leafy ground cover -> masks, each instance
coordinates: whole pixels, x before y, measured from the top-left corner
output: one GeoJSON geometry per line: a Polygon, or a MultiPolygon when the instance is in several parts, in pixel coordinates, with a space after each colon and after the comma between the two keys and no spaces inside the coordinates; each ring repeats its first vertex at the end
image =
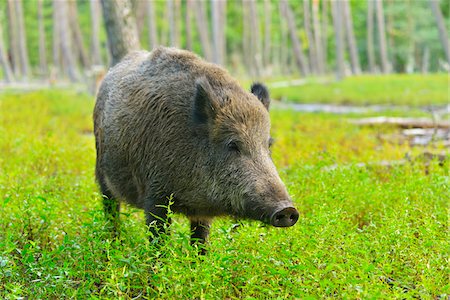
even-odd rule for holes
{"type": "MultiPolygon", "coordinates": [[[[0,96],[0,298],[28,297],[33,298],[169,298],[230,299],[323,298],[447,298],[450,293],[448,229],[449,167],[433,161],[425,164],[420,161],[387,167],[376,164],[361,168],[354,163],[402,159],[407,152],[414,156],[424,149],[411,149],[407,144],[387,143],[379,139],[380,129],[358,127],[347,122],[344,117],[321,114],[307,114],[278,110],[273,110],[274,160],[302,216],[294,227],[286,229],[271,228],[257,222],[218,218],[213,225],[208,254],[200,258],[189,244],[188,220],[176,214],[170,236],[160,248],[147,241],[143,212],[127,206],[121,215],[122,223],[120,238],[114,238],[108,233],[94,176],[94,140],[91,132],[93,99],[83,94],[67,91],[46,91],[28,93],[7,93],[0,96]],[[327,169],[331,164],[339,167],[327,169]]],[[[385,127],[381,131],[390,132],[396,129],[385,127]]]]}
{"type": "Polygon", "coordinates": [[[280,87],[275,86],[271,88],[271,94],[274,99],[282,99],[288,101],[302,103],[326,103],[355,104],[359,105],[372,104],[407,105],[413,106],[444,105],[449,103],[450,95],[449,87],[450,83],[450,77],[446,74],[431,74],[426,76],[418,74],[407,75],[405,74],[394,74],[382,76],[369,75],[349,77],[339,82],[330,80],[329,82],[323,83],[316,80],[303,85],[280,87]]]}

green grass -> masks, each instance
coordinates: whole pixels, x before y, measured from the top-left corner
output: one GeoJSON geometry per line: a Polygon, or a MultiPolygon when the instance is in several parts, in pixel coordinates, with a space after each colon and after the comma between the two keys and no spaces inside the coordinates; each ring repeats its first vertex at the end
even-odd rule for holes
{"type": "MultiPolygon", "coordinates": [[[[67,91],[41,91],[26,94],[14,93],[0,95],[0,298],[124,298],[240,299],[323,298],[332,297],[353,299],[432,298],[446,298],[450,294],[448,228],[449,167],[432,162],[427,166],[419,162],[388,168],[379,166],[357,167],[354,163],[403,158],[408,151],[414,154],[423,151],[379,140],[381,129],[362,128],[349,124],[341,117],[319,114],[302,114],[286,111],[273,111],[274,159],[302,216],[294,227],[285,229],[272,228],[253,221],[237,221],[229,218],[219,219],[213,224],[208,254],[200,258],[189,244],[189,227],[185,217],[176,214],[170,236],[160,248],[148,242],[142,212],[126,206],[121,216],[122,226],[120,238],[116,239],[108,233],[94,176],[95,154],[91,115],[94,100],[85,95],[67,91]],[[341,166],[332,171],[323,168],[334,164],[341,166]]],[[[394,128],[382,128],[383,133],[395,132],[394,128]]]]}
{"type": "Polygon", "coordinates": [[[438,105],[442,105],[450,103],[450,78],[448,74],[431,74],[427,75],[415,74],[413,75],[397,74],[395,75],[386,75],[382,76],[368,75],[349,77],[339,82],[332,81],[329,83],[320,83],[313,81],[304,85],[284,87],[281,88],[271,87],[271,94],[274,99],[282,99],[288,101],[302,103],[328,103],[361,105],[374,104],[407,105],[417,106],[438,105]]]}

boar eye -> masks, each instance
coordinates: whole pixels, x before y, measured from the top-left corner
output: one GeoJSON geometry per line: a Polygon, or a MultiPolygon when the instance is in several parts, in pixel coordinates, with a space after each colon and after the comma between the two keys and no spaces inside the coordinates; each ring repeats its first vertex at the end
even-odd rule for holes
{"type": "Polygon", "coordinates": [[[237,142],[233,141],[230,141],[227,145],[227,147],[230,152],[234,152],[239,153],[240,151],[239,147],[238,146],[237,142]]]}

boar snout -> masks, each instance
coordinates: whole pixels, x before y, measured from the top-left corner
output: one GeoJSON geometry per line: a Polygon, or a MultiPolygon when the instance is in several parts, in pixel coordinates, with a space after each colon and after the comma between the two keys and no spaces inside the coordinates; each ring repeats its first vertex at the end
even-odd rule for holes
{"type": "Polygon", "coordinates": [[[274,213],[273,214],[270,219],[270,224],[276,227],[289,227],[294,225],[297,221],[299,217],[299,213],[298,212],[294,207],[290,206],[286,207],[285,207],[278,210],[274,213]]]}

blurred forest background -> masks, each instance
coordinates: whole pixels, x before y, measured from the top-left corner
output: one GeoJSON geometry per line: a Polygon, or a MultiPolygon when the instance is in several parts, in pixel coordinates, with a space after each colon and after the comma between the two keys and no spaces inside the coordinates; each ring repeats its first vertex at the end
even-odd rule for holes
{"type": "MultiPolygon", "coordinates": [[[[432,0],[342,0],[338,1],[320,0],[211,0],[162,0],[154,1],[133,0],[119,2],[122,15],[138,36],[138,48],[151,49],[158,45],[173,46],[191,50],[208,60],[223,65],[240,78],[280,78],[284,76],[319,76],[336,74],[337,78],[364,73],[407,73],[448,72],[450,59],[448,37],[450,1],[432,0]]],[[[104,21],[108,17],[102,9],[102,0],[63,1],[59,0],[2,0],[0,4],[0,61],[2,66],[0,76],[4,84],[40,79],[52,83],[59,81],[86,82],[104,73],[112,61],[104,21]]],[[[103,4],[109,5],[111,1],[106,0],[103,4]]]]}

